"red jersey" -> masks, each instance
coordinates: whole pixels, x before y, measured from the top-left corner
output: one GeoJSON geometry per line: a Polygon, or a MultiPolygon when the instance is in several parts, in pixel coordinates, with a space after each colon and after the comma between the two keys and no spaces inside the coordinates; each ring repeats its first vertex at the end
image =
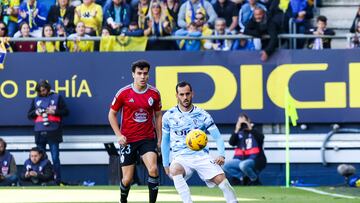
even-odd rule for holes
{"type": "Polygon", "coordinates": [[[127,139],[127,143],[130,143],[146,139],[155,139],[154,114],[156,111],[160,111],[162,107],[161,102],[160,94],[158,90],[150,85],[147,85],[147,87],[142,93],[133,88],[133,84],[130,85],[126,86],[118,91],[112,103],[111,108],[115,111],[119,111],[121,108],[121,132],[127,139]]]}

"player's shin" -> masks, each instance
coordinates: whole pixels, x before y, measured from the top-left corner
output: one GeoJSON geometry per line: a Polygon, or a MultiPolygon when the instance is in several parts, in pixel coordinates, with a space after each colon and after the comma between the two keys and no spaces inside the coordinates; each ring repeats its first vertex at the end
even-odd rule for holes
{"type": "Polygon", "coordinates": [[[230,184],[227,179],[225,179],[218,185],[221,190],[222,190],[227,203],[236,203],[238,202],[236,196],[235,192],[231,185],[230,184]]]}
{"type": "Polygon", "coordinates": [[[159,182],[159,177],[153,177],[149,176],[148,179],[149,196],[149,202],[151,203],[155,203],[157,198],[159,182]]]}
{"type": "Polygon", "coordinates": [[[130,184],[129,186],[125,186],[122,182],[122,180],[120,184],[121,196],[121,201],[119,202],[123,203],[127,203],[127,199],[129,192],[130,188],[130,184]]]}
{"type": "Polygon", "coordinates": [[[174,185],[181,198],[184,203],[192,203],[191,197],[190,190],[183,176],[183,175],[179,174],[181,175],[177,175],[173,176],[174,185]]]}

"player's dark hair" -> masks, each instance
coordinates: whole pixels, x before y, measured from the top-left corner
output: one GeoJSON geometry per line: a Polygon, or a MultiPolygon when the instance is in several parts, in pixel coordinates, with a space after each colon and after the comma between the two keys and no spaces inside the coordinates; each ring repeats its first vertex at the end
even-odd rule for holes
{"type": "Polygon", "coordinates": [[[131,68],[132,66],[132,72],[135,73],[135,69],[138,68],[142,70],[142,69],[147,68],[148,68],[149,71],[150,69],[150,65],[147,61],[143,60],[139,60],[134,62],[133,61],[131,68]]]}
{"type": "Polygon", "coordinates": [[[191,84],[185,81],[183,81],[179,82],[176,86],[176,93],[178,93],[178,88],[181,87],[189,86],[191,92],[192,92],[192,88],[191,84]]]}
{"type": "Polygon", "coordinates": [[[0,143],[3,143],[4,147],[5,151],[6,150],[7,144],[5,140],[1,138],[0,139],[0,143]]]}
{"type": "Polygon", "coordinates": [[[35,89],[38,94],[40,93],[40,88],[42,87],[48,90],[49,93],[51,89],[51,88],[50,84],[45,80],[40,80],[37,84],[35,89]]]}

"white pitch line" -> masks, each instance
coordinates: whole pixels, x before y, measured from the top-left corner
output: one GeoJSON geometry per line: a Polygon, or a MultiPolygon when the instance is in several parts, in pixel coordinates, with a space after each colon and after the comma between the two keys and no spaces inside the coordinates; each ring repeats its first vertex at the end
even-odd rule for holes
{"type": "MultiPolygon", "coordinates": [[[[65,202],[69,203],[76,202],[85,202],[89,203],[106,202],[118,202],[121,193],[117,190],[92,190],[76,189],[72,190],[66,189],[51,190],[41,189],[5,189],[0,191],[0,195],[1,199],[0,202],[13,203],[35,203],[56,202],[65,202]]],[[[143,202],[147,201],[148,197],[148,190],[134,190],[130,192],[128,199],[132,201],[143,202]]],[[[158,198],[158,202],[181,202],[181,197],[176,193],[159,193],[158,198]]],[[[223,197],[205,196],[197,195],[193,195],[192,197],[194,201],[199,201],[214,202],[225,201],[223,197]]],[[[258,201],[258,199],[246,198],[238,198],[239,201],[258,201]]],[[[163,190],[171,192],[175,190],[163,190]]]]}
{"type": "Polygon", "coordinates": [[[330,196],[343,198],[350,199],[356,199],[358,198],[354,196],[344,195],[339,194],[335,193],[331,193],[322,191],[314,188],[304,187],[294,187],[294,188],[302,190],[308,191],[319,194],[330,196]]]}

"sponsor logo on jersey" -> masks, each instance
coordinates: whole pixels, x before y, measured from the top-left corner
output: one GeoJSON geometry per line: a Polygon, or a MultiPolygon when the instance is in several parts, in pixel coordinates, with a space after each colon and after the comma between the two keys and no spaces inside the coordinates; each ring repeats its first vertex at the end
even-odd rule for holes
{"type": "Polygon", "coordinates": [[[142,109],[137,110],[139,111],[134,112],[133,116],[133,120],[139,123],[141,123],[146,122],[149,118],[149,114],[146,110],[142,109]]]}
{"type": "Polygon", "coordinates": [[[134,103],[134,99],[132,97],[129,101],[130,103],[134,103]]]}

